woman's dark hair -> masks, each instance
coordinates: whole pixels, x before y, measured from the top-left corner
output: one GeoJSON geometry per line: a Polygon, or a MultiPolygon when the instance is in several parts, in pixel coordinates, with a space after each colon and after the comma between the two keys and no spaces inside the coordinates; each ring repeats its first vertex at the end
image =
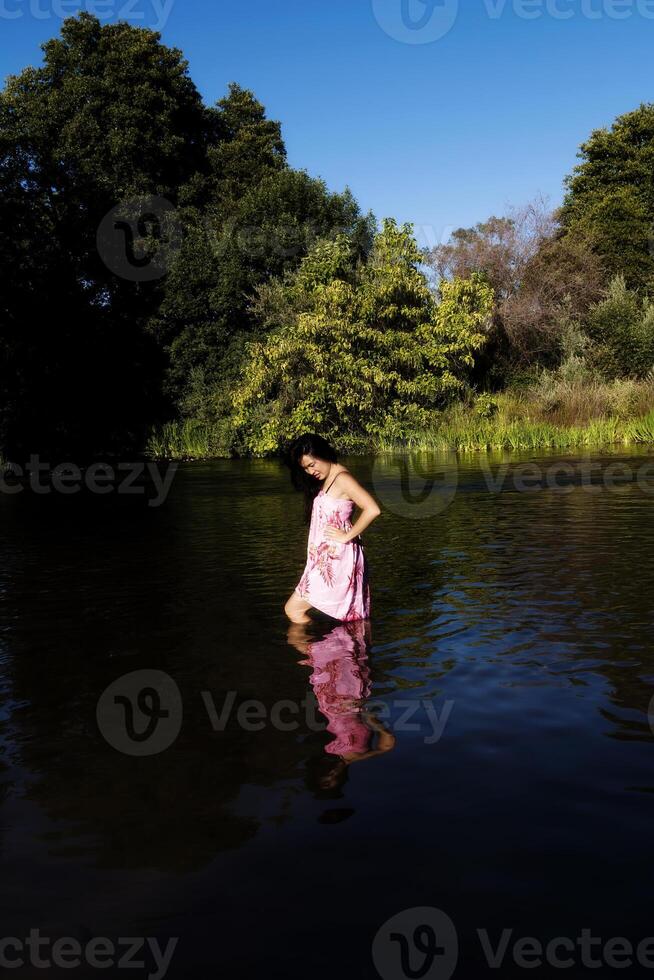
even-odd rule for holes
{"type": "Polygon", "coordinates": [[[309,524],[314,499],[321,488],[320,481],[308,474],[299,463],[305,454],[330,462],[337,462],[337,454],[333,447],[321,436],[313,433],[307,433],[295,439],[286,449],[284,455],[284,462],[290,469],[291,481],[295,489],[304,493],[305,499],[305,523],[309,524]]]}
{"type": "Polygon", "coordinates": [[[323,752],[322,755],[311,757],[306,761],[305,776],[306,787],[313,793],[315,799],[339,799],[343,797],[343,787],[348,780],[349,768],[344,759],[337,755],[333,755],[323,752]]]}

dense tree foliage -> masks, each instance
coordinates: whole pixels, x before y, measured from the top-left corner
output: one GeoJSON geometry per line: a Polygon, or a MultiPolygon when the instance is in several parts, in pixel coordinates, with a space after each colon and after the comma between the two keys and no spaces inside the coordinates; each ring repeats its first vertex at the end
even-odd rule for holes
{"type": "Polygon", "coordinates": [[[654,301],[647,297],[642,297],[627,288],[624,276],[619,274],[611,281],[606,298],[590,309],[585,319],[586,332],[593,343],[588,358],[605,378],[614,378],[628,376],[643,378],[654,370],[654,301]]]}
{"type": "Polygon", "coordinates": [[[0,208],[3,272],[0,300],[3,387],[0,420],[3,447],[14,459],[30,451],[83,453],[90,449],[109,450],[142,442],[146,420],[161,410],[159,378],[164,364],[156,344],[143,330],[160,300],[159,282],[134,282],[111,271],[96,243],[101,220],[117,203],[142,195],[161,195],[175,205],[180,187],[203,179],[203,149],[211,133],[211,119],[189,77],[180,52],[160,45],[154,32],[135,29],[124,23],[101,26],[97,18],[83,14],[65,21],[60,36],[44,44],[44,65],[10,77],[0,97],[0,208]]]}
{"type": "Polygon", "coordinates": [[[263,301],[274,321],[283,323],[262,340],[251,343],[241,383],[234,394],[235,424],[241,450],[257,453],[273,452],[280,444],[306,430],[319,430],[342,447],[354,449],[371,436],[404,437],[434,422],[434,412],[464,387],[464,380],[475,351],[482,347],[492,306],[492,290],[480,277],[443,283],[443,293],[438,303],[418,266],[422,256],[408,226],[399,227],[389,219],[375,239],[368,262],[354,264],[351,244],[343,235],[331,242],[319,242],[301,265],[297,274],[269,290],[263,301]]]}
{"type": "Polygon", "coordinates": [[[342,232],[351,235],[362,255],[369,248],[372,218],[362,218],[351,193],[331,194],[322,182],[288,167],[279,123],[269,120],[253,94],[235,84],[215,107],[204,106],[179,50],[161,45],[159,33],[121,23],[103,25],[91,14],[65,19],[60,36],[44,44],[44,64],[10,77],[0,96],[0,208],[3,279],[0,294],[0,447],[14,460],[34,451],[83,455],[143,446],[151,423],[173,415],[189,384],[201,374],[213,381],[233,362],[238,335],[253,328],[248,302],[258,284],[297,265],[316,237],[342,232]],[[117,227],[124,229],[122,266],[113,262],[117,227]],[[160,273],[148,276],[148,263],[160,273]]]}
{"type": "Polygon", "coordinates": [[[187,216],[186,234],[179,253],[166,279],[164,300],[148,326],[170,355],[164,389],[177,400],[188,394],[190,379],[201,374],[208,384],[216,383],[225,372],[229,373],[227,350],[233,348],[242,349],[244,338],[256,325],[250,313],[249,302],[258,285],[295,267],[317,238],[339,231],[347,232],[358,244],[362,255],[369,249],[372,231],[370,218],[361,218],[357,205],[349,192],[338,194],[329,193],[323,182],[298,171],[285,169],[264,174],[257,184],[249,188],[224,211],[219,205],[187,216]]]}
{"type": "Polygon", "coordinates": [[[253,93],[235,83],[215,105],[205,106],[179,49],[163,46],[159,33],[122,23],[106,24],[84,12],[63,22],[60,35],[43,45],[43,64],[8,77],[0,100],[0,454],[21,463],[33,451],[63,460],[143,449],[152,426],[173,418],[208,424],[224,451],[269,452],[302,429],[318,428],[345,448],[366,444],[376,436],[402,437],[434,423],[435,412],[457,394],[474,388],[497,390],[519,374],[575,363],[609,377],[648,375],[653,358],[651,294],[654,286],[654,105],[642,105],[584,143],[561,210],[550,214],[541,200],[457,232],[427,256],[441,285],[429,287],[410,228],[387,220],[380,232],[372,215],[362,215],[349,189],[334,194],[322,180],[289,166],[279,121],[271,120],[253,93]]]}
{"type": "Polygon", "coordinates": [[[468,277],[475,272],[483,273],[494,290],[495,302],[489,340],[476,362],[474,377],[479,386],[501,387],[516,368],[536,363],[554,364],[561,351],[562,336],[569,321],[580,316],[601,297],[604,280],[601,260],[580,236],[574,239],[563,234],[556,212],[551,212],[541,197],[521,208],[513,208],[507,216],[494,216],[472,228],[455,230],[449,242],[432,249],[427,259],[440,278],[468,277]]]}
{"type": "Polygon", "coordinates": [[[593,131],[589,139],[581,145],[579,155],[583,160],[565,180],[567,192],[561,212],[561,222],[571,236],[581,235],[592,241],[594,250],[603,258],[609,278],[618,273],[623,274],[628,287],[654,288],[654,104],[641,104],[639,108],[618,117],[610,129],[603,128],[593,131]]]}

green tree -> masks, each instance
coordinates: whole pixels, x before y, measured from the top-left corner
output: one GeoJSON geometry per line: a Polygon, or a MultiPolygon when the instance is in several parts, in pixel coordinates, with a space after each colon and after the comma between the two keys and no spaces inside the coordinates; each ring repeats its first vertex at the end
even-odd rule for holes
{"type": "Polygon", "coordinates": [[[208,156],[212,175],[211,184],[213,200],[219,199],[225,202],[238,200],[247,188],[254,187],[268,175],[286,167],[286,151],[279,122],[267,119],[264,106],[256,99],[253,93],[232,82],[226,97],[218,101],[216,116],[219,138],[209,151],[208,156]]]}
{"type": "MultiPolygon", "coordinates": [[[[4,272],[0,288],[0,450],[14,460],[38,451],[76,456],[143,447],[151,424],[168,419],[200,388],[224,382],[236,371],[244,340],[254,326],[248,305],[258,285],[298,265],[315,238],[345,230],[362,254],[370,245],[370,218],[362,217],[351,193],[331,194],[323,183],[288,167],[279,123],[267,119],[264,108],[249,91],[233,83],[226,97],[212,107],[205,107],[179,50],[161,45],[159,33],[122,23],[102,25],[98,18],[84,12],[63,22],[60,36],[43,44],[44,64],[9,77],[0,97],[0,254],[4,272]],[[118,205],[137,215],[139,198],[164,197],[177,217],[181,236],[178,250],[168,250],[167,274],[149,282],[114,271],[98,242],[98,228],[118,205]]],[[[150,260],[163,245],[156,221],[143,217],[138,251],[150,260]]]]}
{"type": "Polygon", "coordinates": [[[603,259],[610,277],[621,272],[629,288],[647,287],[651,289],[654,284],[654,151],[654,104],[642,103],[638,109],[619,116],[610,128],[596,129],[581,146],[578,156],[583,160],[565,180],[567,191],[560,214],[563,226],[570,235],[583,234],[591,240],[596,251],[603,259]]]}
{"type": "Polygon", "coordinates": [[[247,339],[256,326],[249,307],[258,287],[271,278],[295,269],[317,239],[342,232],[349,236],[357,253],[364,256],[370,247],[373,217],[360,215],[358,205],[348,190],[341,194],[329,192],[324,182],[299,171],[286,167],[267,170],[255,185],[242,187],[241,194],[226,200],[218,197],[206,209],[186,218],[186,237],[166,280],[164,300],[148,326],[168,352],[169,364],[166,375],[166,392],[179,403],[189,398],[189,384],[200,382],[206,389],[229,380],[247,339]]]}
{"type": "Polygon", "coordinates": [[[491,218],[471,228],[456,230],[448,243],[435,247],[426,258],[441,278],[469,278],[473,272],[482,272],[494,291],[495,307],[487,344],[476,362],[474,380],[478,385],[494,389],[502,387],[517,368],[524,370],[535,364],[556,364],[560,358],[562,338],[568,319],[582,315],[603,293],[604,277],[601,262],[579,235],[575,238],[561,233],[556,212],[551,212],[540,195],[523,207],[510,209],[508,216],[491,218]]]}
{"type": "Polygon", "coordinates": [[[628,289],[623,275],[617,274],[611,282],[606,298],[591,308],[585,320],[585,328],[593,344],[586,358],[607,378],[628,377],[642,378],[654,368],[654,301],[646,297],[641,298],[636,292],[628,289]]]}
{"type": "MultiPolygon", "coordinates": [[[[283,442],[308,429],[316,429],[347,450],[365,445],[373,436],[404,436],[430,425],[435,411],[464,387],[464,376],[485,339],[484,328],[492,309],[492,290],[480,277],[441,283],[441,302],[437,302],[418,266],[422,257],[408,224],[399,228],[393,220],[387,219],[375,239],[368,263],[355,262],[346,236],[318,244],[301,265],[296,277],[277,288],[288,295],[289,322],[273,331],[267,338],[251,343],[240,384],[232,395],[237,449],[258,454],[276,451],[283,442]]],[[[279,292],[276,303],[266,296],[267,307],[279,317],[279,292]]]]}
{"type": "Polygon", "coordinates": [[[156,344],[144,326],[161,299],[161,283],[133,282],[112,272],[97,249],[97,231],[104,216],[119,203],[139,195],[161,195],[176,205],[180,188],[203,185],[209,175],[205,144],[212,138],[212,118],[189,76],[180,51],[160,45],[159,34],[122,23],[102,25],[96,17],[83,13],[62,23],[61,36],[43,44],[44,64],[9,77],[0,97],[0,219],[2,226],[3,281],[0,287],[0,356],[2,360],[2,403],[0,407],[0,434],[6,454],[16,459],[31,451],[70,452],[103,451],[142,444],[149,420],[164,410],[159,391],[163,364],[156,344]]]}

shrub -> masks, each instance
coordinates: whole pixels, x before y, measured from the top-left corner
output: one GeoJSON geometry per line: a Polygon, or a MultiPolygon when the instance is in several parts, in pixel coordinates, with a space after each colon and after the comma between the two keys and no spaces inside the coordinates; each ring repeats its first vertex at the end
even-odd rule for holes
{"type": "Polygon", "coordinates": [[[436,410],[465,388],[465,377],[475,353],[485,342],[484,327],[492,308],[492,290],[479,276],[442,283],[438,303],[418,266],[422,256],[407,224],[401,228],[389,219],[376,238],[369,261],[352,275],[344,254],[350,246],[344,237],[318,244],[303,263],[294,282],[287,283],[290,299],[288,322],[262,340],[251,344],[240,382],[233,393],[233,419],[239,445],[257,455],[274,452],[285,442],[306,430],[319,431],[345,451],[375,438],[406,438],[431,426],[436,410]]]}
{"type": "Polygon", "coordinates": [[[483,419],[489,419],[496,415],[499,409],[498,403],[488,394],[482,393],[477,398],[475,402],[475,413],[478,418],[483,419]]]}
{"type": "Polygon", "coordinates": [[[619,273],[611,281],[606,298],[590,309],[585,322],[586,329],[593,343],[590,355],[592,362],[607,378],[628,377],[644,378],[654,365],[654,302],[646,298],[641,300],[636,292],[628,289],[623,276],[619,273]]]}

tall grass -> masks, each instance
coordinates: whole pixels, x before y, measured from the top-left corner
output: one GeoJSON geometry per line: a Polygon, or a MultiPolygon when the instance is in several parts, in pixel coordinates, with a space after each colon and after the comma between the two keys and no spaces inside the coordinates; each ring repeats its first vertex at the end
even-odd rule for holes
{"type": "MultiPolygon", "coordinates": [[[[408,434],[401,439],[380,437],[370,442],[369,448],[361,447],[361,452],[374,454],[402,450],[444,450],[464,453],[497,450],[535,450],[545,448],[567,450],[582,447],[597,447],[605,445],[649,443],[654,445],[654,408],[642,417],[627,420],[613,417],[591,420],[586,425],[560,426],[545,422],[525,420],[508,421],[499,416],[489,420],[480,420],[469,414],[460,413],[455,421],[444,421],[432,429],[408,434]]],[[[229,457],[214,428],[208,425],[186,420],[168,423],[151,435],[146,451],[149,456],[160,459],[192,460],[229,457]]]]}
{"type": "MultiPolygon", "coordinates": [[[[533,450],[548,448],[561,450],[619,444],[654,443],[654,376],[644,381],[623,379],[608,383],[568,374],[544,374],[539,383],[527,389],[511,389],[470,404],[458,403],[435,415],[433,426],[427,430],[406,432],[400,437],[390,434],[347,445],[343,451],[353,455],[403,450],[452,450],[463,453],[496,450],[533,450]]],[[[228,420],[212,423],[190,419],[168,422],[150,435],[146,451],[151,457],[186,460],[230,457],[230,432],[228,420]]]]}
{"type": "Polygon", "coordinates": [[[178,459],[188,460],[209,458],[221,454],[216,452],[215,440],[215,433],[212,427],[208,424],[189,419],[177,420],[166,423],[160,428],[152,431],[145,450],[146,454],[156,459],[178,459]]]}
{"type": "MultiPolygon", "coordinates": [[[[432,429],[411,436],[405,439],[378,439],[373,451],[383,452],[401,449],[433,449],[466,452],[497,450],[533,450],[547,448],[566,450],[575,448],[622,444],[654,443],[654,407],[636,417],[613,415],[585,418],[576,424],[558,424],[543,417],[547,412],[547,407],[537,403],[531,394],[507,393],[497,396],[497,412],[492,418],[478,418],[473,408],[458,405],[443,413],[432,429]]],[[[596,391],[590,392],[584,404],[586,409],[606,405],[606,392],[603,401],[596,391]]],[[[581,403],[579,392],[574,390],[573,396],[577,405],[577,416],[589,414],[578,410],[581,403]]],[[[635,402],[642,405],[643,390],[637,390],[635,402]]],[[[566,403],[565,413],[573,417],[570,403],[566,403]]]]}
{"type": "Polygon", "coordinates": [[[445,425],[410,440],[379,440],[375,448],[380,452],[392,451],[402,448],[451,450],[459,452],[474,452],[500,449],[507,450],[534,450],[544,448],[566,450],[574,448],[618,444],[654,443],[654,410],[639,419],[623,420],[613,418],[594,420],[586,426],[559,426],[535,422],[516,422],[486,421],[482,423],[472,420],[467,424],[445,425]]]}
{"type": "Polygon", "coordinates": [[[650,443],[654,442],[654,409],[639,419],[633,419],[628,424],[630,441],[642,443],[650,443]]]}

